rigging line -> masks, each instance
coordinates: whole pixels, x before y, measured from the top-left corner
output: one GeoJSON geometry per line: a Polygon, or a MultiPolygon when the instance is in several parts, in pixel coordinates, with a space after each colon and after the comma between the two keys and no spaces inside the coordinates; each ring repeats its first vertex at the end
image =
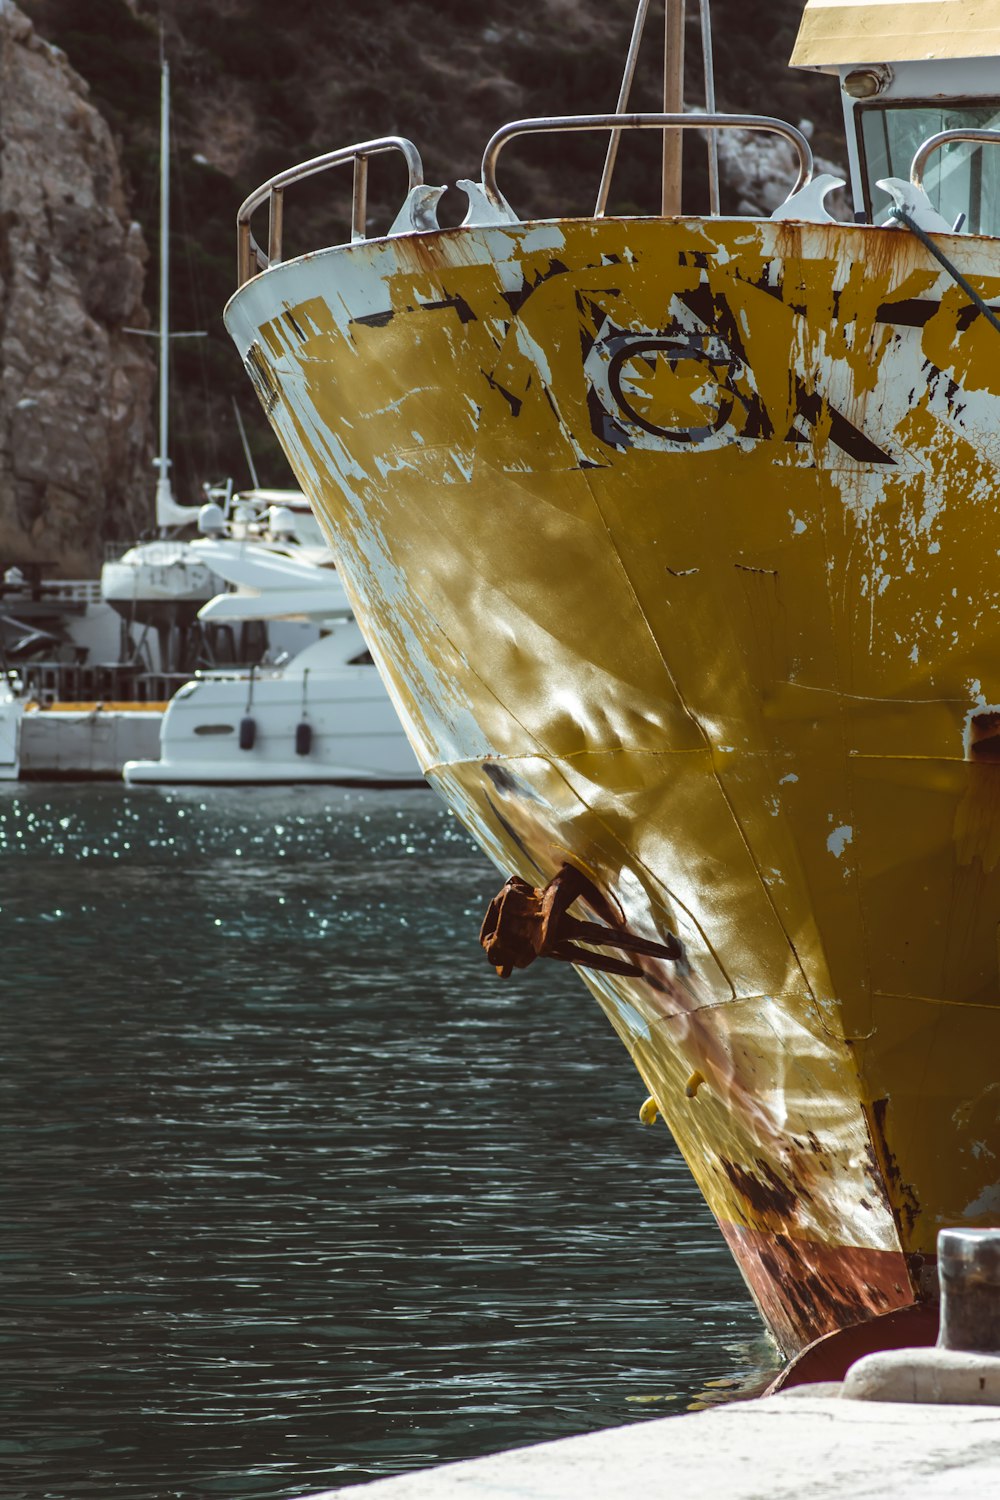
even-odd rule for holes
{"type": "MultiPolygon", "coordinates": [[[[616,108],[616,114],[622,114],[626,109],[634,78],[635,68],[648,10],[649,0],[639,0],[636,16],[616,108]]],[[[593,217],[602,217],[605,212],[617,155],[622,133],[620,129],[612,131],[608,146],[595,209],[593,217]]]]}
{"type": "MultiPolygon", "coordinates": [[[[710,115],[716,113],[716,101],[710,0],[699,0],[704,78],[705,110],[710,115]]],[[[709,194],[710,215],[717,216],[720,212],[718,140],[715,131],[710,130],[707,134],[709,194]]]]}
{"type": "Polygon", "coordinates": [[[231,398],[234,413],[242,445],[252,484],[255,489],[260,487],[256,468],[237,399],[234,393],[231,398]]]}
{"type": "Polygon", "coordinates": [[[896,220],[907,228],[950,275],[977,309],[998,332],[1000,332],[1000,320],[978,292],[951,261],[935,244],[928,233],[923,230],[905,210],[899,207],[895,207],[889,211],[888,217],[896,220]]]}

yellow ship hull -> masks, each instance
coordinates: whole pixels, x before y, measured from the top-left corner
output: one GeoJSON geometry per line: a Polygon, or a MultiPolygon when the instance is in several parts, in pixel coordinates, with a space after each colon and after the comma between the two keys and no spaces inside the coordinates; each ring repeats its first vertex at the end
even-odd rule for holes
{"type": "MultiPolygon", "coordinates": [[[[1000,918],[1000,517],[1000,337],[916,240],[902,230],[723,220],[576,220],[394,237],[318,253],[257,275],[231,302],[226,318],[297,477],[327,527],[360,621],[424,770],[501,869],[541,886],[568,860],[587,873],[642,936],[681,938],[681,960],[641,959],[642,977],[584,973],[675,1137],[780,1345],[790,1354],[820,1334],[908,1304],[931,1289],[937,1229],[996,1222],[1000,1201],[998,925],[1000,918]]],[[[992,241],[942,241],[985,298],[1000,297],[1000,253],[992,241]]]]}

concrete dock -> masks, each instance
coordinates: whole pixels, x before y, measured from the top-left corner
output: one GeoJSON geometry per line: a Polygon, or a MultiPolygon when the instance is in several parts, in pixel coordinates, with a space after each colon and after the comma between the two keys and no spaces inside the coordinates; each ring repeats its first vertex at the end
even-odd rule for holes
{"type": "Polygon", "coordinates": [[[329,1500],[333,1495],[368,1500],[644,1500],[718,1497],[722,1500],[910,1500],[1000,1500],[1000,1407],[841,1399],[839,1385],[800,1386],[783,1394],[674,1417],[642,1421],[635,1424],[302,1497],[306,1500],[329,1500]]]}

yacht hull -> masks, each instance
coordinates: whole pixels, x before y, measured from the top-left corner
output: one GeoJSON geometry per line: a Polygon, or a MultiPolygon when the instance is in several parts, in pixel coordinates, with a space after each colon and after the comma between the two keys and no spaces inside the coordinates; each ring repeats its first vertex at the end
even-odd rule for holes
{"type": "Polygon", "coordinates": [[[426,784],[378,676],[372,666],[346,666],[336,670],[310,670],[306,689],[301,672],[284,674],[274,668],[255,678],[203,676],[181,688],[168,705],[160,731],[158,759],[127,760],[123,774],[127,784],[209,785],[313,783],[394,786],[426,784]],[[240,725],[246,717],[254,721],[253,744],[241,746],[240,725]],[[297,754],[297,732],[301,724],[308,724],[308,738],[297,754]]]}
{"type": "MultiPolygon", "coordinates": [[[[1000,914],[1000,696],[997,601],[1000,337],[918,242],[901,230],[722,220],[575,220],[393,237],[317,253],[259,274],[231,300],[226,320],[299,481],[328,529],[353,605],[423,769],[501,869],[543,886],[566,860],[585,870],[641,935],[682,939],[681,962],[641,959],[641,978],[580,971],[630,1053],[713,1211],[770,1328],[785,1351],[931,1292],[937,1228],[994,1222],[1000,1209],[997,925],[1000,914]]],[[[986,298],[1000,295],[1000,258],[990,241],[944,238],[943,245],[986,298]]]]}

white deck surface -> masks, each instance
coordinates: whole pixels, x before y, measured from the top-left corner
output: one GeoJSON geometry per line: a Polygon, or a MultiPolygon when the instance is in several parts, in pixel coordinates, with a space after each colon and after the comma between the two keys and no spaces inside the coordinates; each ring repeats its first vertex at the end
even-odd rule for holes
{"type": "Polygon", "coordinates": [[[856,1496],[874,1500],[1000,1500],[1000,1407],[902,1404],[839,1399],[839,1386],[823,1386],[671,1418],[641,1421],[625,1426],[313,1495],[308,1500],[351,1495],[357,1500],[665,1500],[823,1500],[856,1496]]]}

